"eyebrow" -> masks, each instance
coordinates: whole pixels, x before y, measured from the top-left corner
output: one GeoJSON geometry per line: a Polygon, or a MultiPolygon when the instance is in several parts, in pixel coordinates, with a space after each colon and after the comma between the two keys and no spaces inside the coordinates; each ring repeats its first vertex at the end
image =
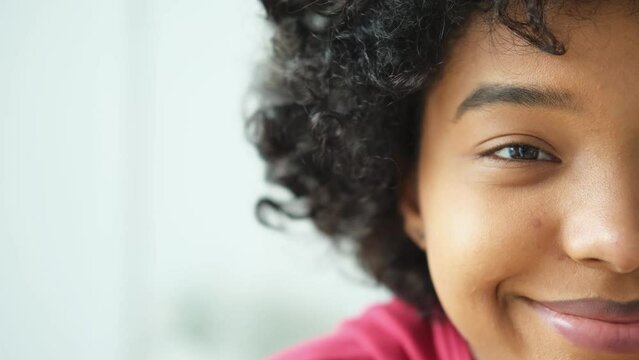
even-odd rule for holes
{"type": "Polygon", "coordinates": [[[578,107],[573,95],[567,91],[558,89],[544,88],[532,85],[517,85],[491,83],[487,84],[482,84],[478,87],[459,105],[452,122],[458,122],[463,114],[471,110],[497,103],[506,103],[531,107],[535,106],[552,107],[562,109],[575,111],[578,107]]]}

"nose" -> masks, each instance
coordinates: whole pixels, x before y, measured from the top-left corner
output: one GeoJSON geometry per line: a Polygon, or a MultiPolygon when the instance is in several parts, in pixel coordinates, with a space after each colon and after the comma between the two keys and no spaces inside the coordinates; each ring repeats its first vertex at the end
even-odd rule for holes
{"type": "Polygon", "coordinates": [[[626,163],[626,169],[619,171],[598,171],[596,175],[585,176],[573,183],[579,190],[573,192],[577,196],[565,212],[569,215],[564,228],[562,245],[566,254],[575,261],[587,266],[606,270],[621,274],[633,272],[639,268],[639,183],[635,180],[637,175],[630,172],[626,163]]]}

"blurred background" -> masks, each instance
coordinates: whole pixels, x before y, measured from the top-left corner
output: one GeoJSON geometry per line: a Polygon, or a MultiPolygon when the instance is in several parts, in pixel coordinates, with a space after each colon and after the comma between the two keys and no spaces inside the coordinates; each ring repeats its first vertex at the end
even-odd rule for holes
{"type": "Polygon", "coordinates": [[[254,67],[265,57],[270,32],[258,1],[141,0],[1,0],[0,5],[0,360],[50,359],[210,359],[233,360],[258,359],[297,342],[332,330],[343,318],[355,315],[369,304],[389,298],[386,292],[374,287],[348,257],[338,255],[307,223],[292,224],[284,234],[260,226],[254,218],[254,202],[264,193],[286,198],[287,194],[264,184],[262,163],[242,132],[254,67]]]}

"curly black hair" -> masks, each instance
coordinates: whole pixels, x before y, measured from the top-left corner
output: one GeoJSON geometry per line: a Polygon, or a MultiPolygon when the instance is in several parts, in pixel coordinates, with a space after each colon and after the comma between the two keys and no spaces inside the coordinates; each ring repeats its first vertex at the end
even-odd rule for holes
{"type": "Polygon", "coordinates": [[[256,207],[258,218],[264,220],[266,210],[273,209],[291,218],[310,218],[317,228],[337,244],[346,243],[352,245],[360,265],[378,282],[386,286],[398,296],[424,311],[438,302],[428,271],[425,254],[405,233],[398,203],[403,182],[416,162],[424,97],[437,77],[451,45],[463,33],[464,25],[473,14],[482,14],[490,25],[503,25],[530,44],[550,54],[560,55],[565,52],[564,45],[554,37],[543,18],[550,5],[543,0],[496,1],[440,0],[261,0],[274,30],[269,65],[259,91],[261,106],[246,122],[252,139],[267,165],[267,180],[291,190],[292,201],[278,201],[268,198],[259,199],[256,207]],[[304,209],[294,208],[302,202],[304,209]]]}

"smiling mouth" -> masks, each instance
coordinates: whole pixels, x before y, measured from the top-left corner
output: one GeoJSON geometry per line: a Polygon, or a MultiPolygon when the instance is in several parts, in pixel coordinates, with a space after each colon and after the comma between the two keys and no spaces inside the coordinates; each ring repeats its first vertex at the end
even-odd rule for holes
{"type": "Polygon", "coordinates": [[[526,302],[531,306],[542,319],[551,325],[563,336],[575,345],[595,351],[617,353],[639,353],[639,301],[623,303],[599,299],[583,299],[564,301],[536,301],[525,298],[526,302]]]}

